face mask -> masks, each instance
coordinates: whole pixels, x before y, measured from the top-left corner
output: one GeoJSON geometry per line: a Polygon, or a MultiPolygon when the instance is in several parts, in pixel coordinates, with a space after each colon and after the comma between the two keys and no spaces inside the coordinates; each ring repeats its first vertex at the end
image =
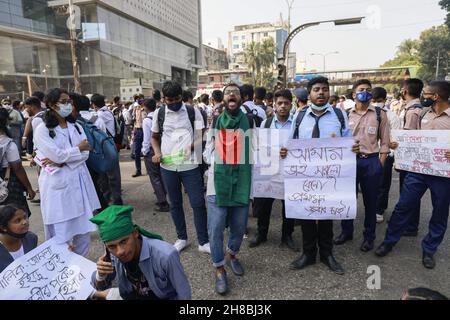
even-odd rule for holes
{"type": "Polygon", "coordinates": [[[375,107],[384,108],[385,106],[385,104],[381,102],[379,103],[373,103],[374,108],[375,107]]]}
{"type": "Polygon", "coordinates": [[[356,95],[356,99],[360,102],[362,103],[366,103],[372,100],[373,99],[373,95],[369,92],[367,91],[363,91],[365,92],[361,92],[356,95]]]}
{"type": "Polygon", "coordinates": [[[66,118],[72,113],[72,106],[69,102],[68,104],[58,104],[58,106],[60,109],[58,112],[58,113],[61,117],[66,118]]]}
{"type": "Polygon", "coordinates": [[[422,96],[420,100],[423,107],[426,108],[432,107],[435,103],[435,101],[430,98],[425,98],[422,96]]]}
{"type": "Polygon", "coordinates": [[[323,106],[319,106],[312,104],[311,103],[311,108],[316,111],[319,111],[317,112],[323,111],[327,109],[329,105],[327,104],[323,106]]]}
{"type": "Polygon", "coordinates": [[[11,105],[6,104],[2,105],[3,107],[3,108],[7,109],[11,109],[11,105]]]}
{"type": "Polygon", "coordinates": [[[182,108],[183,104],[182,102],[177,102],[179,103],[168,104],[167,107],[172,111],[177,112],[182,108]]]}
{"type": "Polygon", "coordinates": [[[17,234],[12,232],[8,230],[6,230],[5,233],[6,234],[14,238],[19,239],[24,239],[28,233],[28,232],[21,234],[17,234]]]}

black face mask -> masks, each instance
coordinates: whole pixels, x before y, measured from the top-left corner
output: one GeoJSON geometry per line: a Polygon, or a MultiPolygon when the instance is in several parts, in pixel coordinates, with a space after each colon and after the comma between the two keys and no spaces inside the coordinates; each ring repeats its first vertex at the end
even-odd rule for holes
{"type": "Polygon", "coordinates": [[[177,112],[182,108],[183,104],[183,102],[176,102],[178,103],[168,104],[167,103],[167,107],[172,111],[177,112]]]}
{"type": "Polygon", "coordinates": [[[5,233],[6,234],[16,239],[24,239],[28,233],[28,232],[21,234],[14,233],[8,230],[6,230],[5,233]]]}
{"type": "Polygon", "coordinates": [[[435,103],[435,101],[430,98],[425,98],[423,95],[420,99],[420,101],[423,107],[426,108],[432,107],[435,103]]]}

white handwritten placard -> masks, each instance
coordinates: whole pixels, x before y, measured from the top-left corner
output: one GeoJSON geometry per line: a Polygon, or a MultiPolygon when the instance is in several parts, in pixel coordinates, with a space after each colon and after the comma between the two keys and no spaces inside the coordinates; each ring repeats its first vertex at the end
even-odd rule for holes
{"type": "Polygon", "coordinates": [[[96,264],[76,254],[69,251],[67,244],[61,245],[56,244],[55,240],[51,239],[12,263],[0,274],[0,300],[85,300],[91,295],[94,289],[90,284],[92,274],[96,269],[96,264]]]}
{"type": "Polygon", "coordinates": [[[289,137],[290,130],[272,129],[258,129],[257,140],[257,149],[255,155],[255,163],[253,166],[252,193],[254,198],[270,198],[284,200],[284,188],[283,165],[283,161],[280,157],[280,151],[282,147],[287,145],[289,137]]]}
{"type": "Polygon", "coordinates": [[[356,155],[351,151],[354,144],[354,138],[332,138],[324,139],[288,140],[288,155],[284,163],[286,214],[287,218],[307,220],[346,220],[355,219],[357,211],[356,190],[356,155]]]}
{"type": "Polygon", "coordinates": [[[450,162],[445,156],[446,152],[450,152],[450,130],[395,130],[392,132],[393,140],[399,143],[399,147],[395,151],[395,161],[397,169],[412,172],[435,176],[450,178],[450,162]]]}

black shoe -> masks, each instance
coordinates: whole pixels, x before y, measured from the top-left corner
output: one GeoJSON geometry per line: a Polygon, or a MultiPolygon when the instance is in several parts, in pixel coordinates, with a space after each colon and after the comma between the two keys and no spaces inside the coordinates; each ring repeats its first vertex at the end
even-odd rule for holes
{"type": "Polygon", "coordinates": [[[132,175],[132,178],[134,178],[142,176],[142,173],[134,173],[136,174],[132,175]]]}
{"type": "Polygon", "coordinates": [[[231,268],[233,272],[236,276],[243,276],[244,274],[244,269],[242,265],[241,264],[238,259],[230,259],[228,263],[231,268]]]}
{"type": "Polygon", "coordinates": [[[379,257],[384,257],[389,253],[392,251],[393,247],[394,246],[390,245],[384,243],[380,245],[375,252],[375,254],[379,257]]]}
{"type": "Polygon", "coordinates": [[[363,252],[368,252],[374,249],[374,241],[364,240],[363,244],[361,245],[360,250],[363,252]]]}
{"type": "Polygon", "coordinates": [[[422,261],[425,268],[430,269],[434,269],[436,265],[433,255],[429,254],[424,252],[422,261]]]}
{"type": "Polygon", "coordinates": [[[404,237],[417,237],[418,235],[418,231],[404,231],[402,235],[404,237]]]}
{"type": "Polygon", "coordinates": [[[301,257],[290,264],[290,269],[293,270],[301,270],[311,265],[313,265],[316,263],[316,259],[307,255],[303,254],[301,257]]]}
{"type": "Polygon", "coordinates": [[[325,258],[321,258],[321,262],[327,266],[330,270],[339,275],[344,275],[345,273],[344,269],[342,267],[336,260],[333,255],[331,255],[325,258]]]}
{"type": "Polygon", "coordinates": [[[282,239],[281,246],[286,246],[290,249],[295,252],[298,252],[299,250],[299,249],[295,243],[291,235],[289,236],[287,236],[282,239]]]}
{"type": "Polygon", "coordinates": [[[349,241],[353,240],[353,236],[348,236],[342,233],[342,234],[338,236],[338,237],[334,239],[333,243],[336,245],[342,245],[349,241]]]}
{"type": "Polygon", "coordinates": [[[157,207],[156,211],[159,212],[170,212],[170,206],[167,204],[163,205],[161,205],[157,207]]]}
{"type": "Polygon", "coordinates": [[[259,246],[263,243],[267,242],[267,239],[268,238],[257,235],[254,239],[250,241],[249,246],[249,248],[254,248],[259,246]]]}
{"type": "Polygon", "coordinates": [[[225,271],[219,274],[216,274],[215,290],[218,294],[223,295],[225,295],[228,291],[228,282],[226,273],[225,271]]]}

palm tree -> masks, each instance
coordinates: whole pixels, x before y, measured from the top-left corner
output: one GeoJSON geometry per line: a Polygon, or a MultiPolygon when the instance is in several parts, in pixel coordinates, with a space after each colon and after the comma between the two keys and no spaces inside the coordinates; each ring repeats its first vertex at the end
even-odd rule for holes
{"type": "Polygon", "coordinates": [[[274,65],[276,53],[275,52],[275,44],[273,38],[266,38],[262,43],[252,42],[248,45],[244,53],[244,59],[252,75],[252,84],[255,86],[263,86],[268,87],[271,85],[272,79],[271,75],[273,74],[274,65]]]}

